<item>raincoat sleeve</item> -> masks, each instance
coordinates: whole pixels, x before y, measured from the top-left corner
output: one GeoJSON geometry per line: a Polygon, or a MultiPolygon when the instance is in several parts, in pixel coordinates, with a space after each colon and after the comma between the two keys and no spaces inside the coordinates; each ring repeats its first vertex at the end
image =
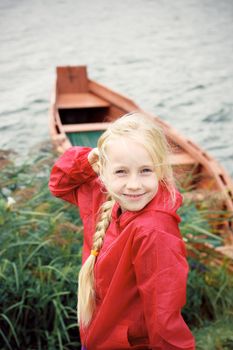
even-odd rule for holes
{"type": "Polygon", "coordinates": [[[49,188],[51,192],[54,196],[59,197],[73,204],[78,205],[78,190],[81,185],[85,183],[91,182],[97,176],[90,164],[87,157],[89,153],[92,149],[88,147],[83,147],[75,146],[68,149],[56,162],[52,169],[49,182],[49,188]]]}
{"type": "Polygon", "coordinates": [[[153,350],[179,350],[183,349],[188,350],[195,350],[195,342],[192,334],[182,317],[181,310],[186,301],[186,285],[188,270],[185,247],[182,239],[162,231],[153,231],[140,234],[135,238],[133,246],[133,255],[132,260],[135,271],[137,285],[143,306],[144,315],[150,341],[150,345],[153,350]]]}

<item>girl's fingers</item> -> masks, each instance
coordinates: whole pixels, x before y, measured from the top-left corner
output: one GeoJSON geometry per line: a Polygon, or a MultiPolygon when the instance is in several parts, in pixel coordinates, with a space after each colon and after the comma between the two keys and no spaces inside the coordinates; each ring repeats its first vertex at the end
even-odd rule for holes
{"type": "Polygon", "coordinates": [[[99,153],[98,148],[94,148],[89,154],[88,156],[88,160],[92,167],[94,171],[98,174],[99,174],[99,153]]]}

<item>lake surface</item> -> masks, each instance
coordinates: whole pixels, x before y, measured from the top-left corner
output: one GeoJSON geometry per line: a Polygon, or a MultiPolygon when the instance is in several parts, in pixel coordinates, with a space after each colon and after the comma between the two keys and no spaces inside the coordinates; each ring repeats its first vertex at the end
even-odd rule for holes
{"type": "Polygon", "coordinates": [[[87,65],[89,74],[91,78],[130,98],[145,110],[159,116],[171,124],[183,134],[197,143],[218,159],[233,177],[233,0],[178,0],[174,1],[150,0],[98,0],[94,1],[66,0],[0,0],[0,148],[16,150],[22,158],[38,143],[49,139],[48,122],[48,112],[50,96],[55,77],[55,67],[59,65],[87,65]]]}

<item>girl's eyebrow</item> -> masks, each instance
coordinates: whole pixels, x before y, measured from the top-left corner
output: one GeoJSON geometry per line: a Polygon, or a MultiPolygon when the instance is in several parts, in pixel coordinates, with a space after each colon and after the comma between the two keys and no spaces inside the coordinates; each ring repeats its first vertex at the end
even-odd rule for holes
{"type": "Polygon", "coordinates": [[[118,164],[120,165],[112,165],[113,170],[114,169],[123,168],[127,168],[127,166],[125,165],[118,164]]]}

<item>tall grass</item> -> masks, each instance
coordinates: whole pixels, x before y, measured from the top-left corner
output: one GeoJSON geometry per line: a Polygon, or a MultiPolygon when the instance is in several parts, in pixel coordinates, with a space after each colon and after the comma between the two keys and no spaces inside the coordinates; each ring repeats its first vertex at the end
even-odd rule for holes
{"type": "MultiPolygon", "coordinates": [[[[9,155],[1,154],[0,203],[0,349],[25,350],[41,349],[45,350],[66,349],[80,349],[80,341],[76,318],[76,305],[77,277],[81,264],[82,228],[79,216],[75,207],[55,198],[50,195],[47,185],[50,170],[56,156],[47,146],[38,151],[39,156],[33,158],[28,164],[18,165],[8,161],[9,155]],[[16,203],[12,204],[11,196],[16,203]]],[[[183,315],[194,333],[197,340],[197,350],[232,349],[232,335],[230,331],[233,323],[233,306],[232,295],[233,280],[224,265],[220,267],[212,266],[209,255],[210,264],[203,262],[199,254],[189,258],[190,268],[187,295],[187,304],[183,311],[183,315]]],[[[212,232],[206,219],[206,212],[197,209],[193,204],[189,203],[183,207],[180,213],[182,220],[181,229],[187,244],[191,247],[192,243],[205,240],[216,245],[222,244],[221,239],[212,232]]]]}
{"type": "Polygon", "coordinates": [[[77,278],[81,263],[82,229],[79,217],[75,208],[54,198],[50,194],[47,186],[48,176],[53,160],[49,153],[34,162],[16,167],[12,163],[1,170],[1,176],[0,221],[1,225],[0,244],[0,321],[1,325],[0,336],[1,349],[77,349],[80,344],[76,318],[76,300],[77,278]],[[11,208],[6,204],[12,196],[16,202],[11,208]]]}

